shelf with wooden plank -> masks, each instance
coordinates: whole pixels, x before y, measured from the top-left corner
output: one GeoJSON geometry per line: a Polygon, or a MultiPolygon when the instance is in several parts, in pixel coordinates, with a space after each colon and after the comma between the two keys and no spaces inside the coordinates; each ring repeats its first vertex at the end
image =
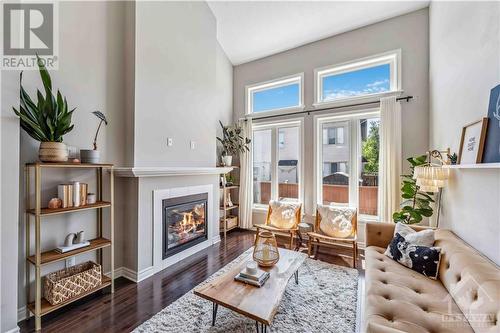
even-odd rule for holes
{"type": "MultiPolygon", "coordinates": [[[[43,265],[63,260],[69,257],[107,247],[111,246],[111,241],[105,238],[97,238],[89,241],[91,245],[84,247],[80,248],[70,251],[63,253],[56,251],[55,249],[41,253],[41,265],[43,265]]],[[[27,260],[34,265],[36,264],[36,259],[34,255],[27,257],[27,260]]]]}
{"type": "Polygon", "coordinates": [[[56,162],[52,163],[44,162],[35,162],[31,163],[27,163],[26,166],[30,168],[34,167],[49,168],[112,168],[114,164],[104,163],[97,163],[65,162],[56,162]]]}
{"type": "Polygon", "coordinates": [[[114,172],[113,165],[108,163],[92,164],[63,162],[65,163],[50,163],[34,162],[25,165],[25,210],[25,234],[26,258],[25,281],[32,281],[32,272],[31,265],[35,265],[34,274],[34,294],[30,290],[30,283],[26,285],[26,296],[29,310],[35,315],[35,331],[41,330],[41,317],[74,301],[109,286],[111,287],[111,293],[114,293],[114,212],[113,208],[114,194],[114,172]],[[110,248],[106,252],[109,256],[109,262],[110,278],[103,276],[101,285],[66,302],[53,306],[42,296],[42,280],[41,269],[43,265],[59,261],[78,254],[98,250],[97,264],[102,265],[103,259],[101,249],[110,248]],[[56,208],[52,209],[41,206],[43,188],[42,183],[43,172],[44,168],[65,169],[83,168],[84,170],[96,172],[96,194],[97,202],[76,207],[56,208]],[[97,230],[95,238],[89,246],[59,254],[55,249],[41,253],[41,236],[45,235],[42,222],[43,217],[75,212],[95,209],[96,213],[97,230]],[[109,188],[108,197],[105,202],[103,198],[103,174],[105,169],[109,170],[108,180],[109,188]],[[109,239],[103,238],[103,215],[107,216],[110,230],[109,239]],[[103,214],[102,208],[109,207],[109,214],[103,214]],[[36,257],[40,258],[40,263],[36,264],[36,257]],[[30,239],[34,238],[34,247],[30,239]],[[30,200],[33,193],[35,200],[30,200]]]}
{"type": "MultiPolygon", "coordinates": [[[[68,213],[77,211],[81,211],[85,210],[103,208],[112,206],[111,205],[111,203],[106,201],[99,201],[93,204],[88,204],[76,207],[56,208],[41,208],[40,215],[43,216],[54,215],[68,213]]],[[[36,210],[34,209],[29,209],[28,208],[27,213],[34,215],[36,215],[36,210]]]]}
{"type": "MultiPolygon", "coordinates": [[[[42,316],[65,306],[71,303],[91,294],[95,292],[105,288],[111,285],[111,279],[103,274],[102,279],[102,284],[97,287],[79,295],[65,302],[56,305],[52,305],[44,298],[41,299],[41,311],[40,315],[42,316]]],[[[33,313],[35,313],[35,302],[28,303],[28,309],[33,313]]]]}
{"type": "Polygon", "coordinates": [[[220,189],[222,190],[224,189],[229,190],[233,189],[237,189],[241,186],[234,184],[236,185],[227,186],[223,187],[225,186],[221,186],[220,189]]]}
{"type": "Polygon", "coordinates": [[[220,210],[227,211],[238,208],[240,206],[238,205],[232,205],[234,206],[220,207],[220,210]]]}

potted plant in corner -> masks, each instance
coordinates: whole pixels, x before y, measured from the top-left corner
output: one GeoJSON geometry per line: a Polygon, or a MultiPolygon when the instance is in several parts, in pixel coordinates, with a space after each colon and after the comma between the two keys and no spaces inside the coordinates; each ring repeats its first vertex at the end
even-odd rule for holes
{"type": "Polygon", "coordinates": [[[218,137],[217,136],[217,140],[221,143],[222,147],[221,157],[222,165],[227,166],[231,166],[233,154],[237,154],[242,153],[249,150],[248,144],[252,141],[248,138],[241,136],[242,130],[237,124],[226,126],[224,126],[220,120],[219,122],[222,129],[223,134],[222,138],[218,137]]]}
{"type": "Polygon", "coordinates": [[[98,163],[100,159],[100,153],[98,149],[97,148],[97,140],[100,129],[103,123],[107,126],[108,122],[105,116],[102,112],[98,111],[93,111],[92,114],[93,114],[100,120],[94,138],[93,145],[93,149],[89,150],[80,150],[80,156],[83,163],[98,163]]]}
{"type": "Polygon", "coordinates": [[[37,91],[37,103],[33,102],[29,95],[22,86],[22,71],[20,75],[20,101],[19,110],[13,107],[14,112],[20,119],[20,125],[31,137],[40,142],[39,153],[39,159],[43,162],[65,162],[68,158],[68,151],[66,146],[63,142],[63,136],[71,131],[75,127],[71,123],[72,115],[75,109],[68,110],[68,102],[58,90],[56,96],[53,95],[51,78],[41,59],[37,56],[39,72],[45,91],[45,96],[39,91],[37,91]]]}
{"type": "Polygon", "coordinates": [[[414,176],[415,167],[427,164],[427,154],[415,157],[411,157],[406,160],[410,163],[410,174],[406,175],[402,175],[402,185],[401,190],[402,196],[401,211],[393,213],[393,219],[395,223],[400,222],[406,224],[413,224],[420,223],[424,217],[431,217],[433,214],[433,209],[430,204],[434,202],[434,200],[431,193],[421,191],[414,176]]]}

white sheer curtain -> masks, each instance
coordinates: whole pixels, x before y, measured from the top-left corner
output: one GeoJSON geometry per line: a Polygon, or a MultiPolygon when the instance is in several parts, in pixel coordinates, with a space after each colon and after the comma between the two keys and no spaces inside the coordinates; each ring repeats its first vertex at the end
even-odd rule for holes
{"type": "Polygon", "coordinates": [[[379,186],[380,186],[379,197],[380,217],[382,222],[392,222],[392,214],[400,208],[400,180],[402,162],[401,133],[401,106],[394,96],[390,97],[381,98],[380,103],[380,152],[379,173],[380,177],[379,186]]]}
{"type": "MultiPolygon", "coordinates": [[[[240,172],[239,209],[240,220],[239,227],[245,229],[250,229],[253,227],[252,218],[252,200],[253,190],[252,155],[252,144],[250,144],[250,151],[240,154],[240,172]]],[[[250,119],[240,121],[240,125],[243,130],[243,137],[252,138],[252,120],[250,119]]]]}

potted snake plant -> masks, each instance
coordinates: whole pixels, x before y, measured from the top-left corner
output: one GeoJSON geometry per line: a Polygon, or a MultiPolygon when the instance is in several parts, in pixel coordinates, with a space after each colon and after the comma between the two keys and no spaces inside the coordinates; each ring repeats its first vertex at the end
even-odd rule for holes
{"type": "Polygon", "coordinates": [[[36,104],[22,86],[22,71],[20,75],[20,102],[19,109],[13,108],[14,113],[20,118],[20,126],[26,133],[36,140],[40,142],[39,151],[39,159],[43,162],[65,162],[68,158],[68,151],[66,146],[63,142],[63,136],[71,131],[74,126],[72,123],[72,115],[75,109],[69,110],[67,101],[58,90],[54,97],[51,78],[42,60],[37,56],[39,72],[45,91],[45,96],[37,89],[37,100],[36,104]]]}

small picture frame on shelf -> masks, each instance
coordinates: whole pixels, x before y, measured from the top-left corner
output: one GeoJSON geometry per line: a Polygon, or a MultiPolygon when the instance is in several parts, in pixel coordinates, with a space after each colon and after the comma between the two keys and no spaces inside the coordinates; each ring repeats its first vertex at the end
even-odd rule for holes
{"type": "Polygon", "coordinates": [[[461,137],[459,153],[458,158],[458,164],[474,164],[481,163],[485,142],[486,133],[488,124],[488,118],[485,117],[480,120],[467,125],[463,127],[461,137]]]}

